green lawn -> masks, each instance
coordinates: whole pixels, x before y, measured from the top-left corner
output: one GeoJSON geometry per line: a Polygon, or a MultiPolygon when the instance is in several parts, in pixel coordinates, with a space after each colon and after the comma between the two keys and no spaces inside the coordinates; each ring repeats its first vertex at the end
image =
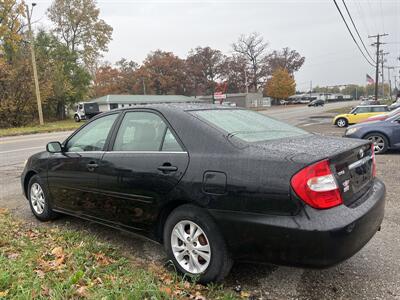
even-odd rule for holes
{"type": "Polygon", "coordinates": [[[0,128],[0,137],[9,136],[38,133],[48,132],[73,130],[81,126],[85,122],[75,122],[72,118],[67,120],[50,122],[46,122],[43,126],[37,125],[39,124],[21,127],[7,128],[0,128]]]}
{"type": "Polygon", "coordinates": [[[219,285],[211,285],[207,287],[187,281],[183,278],[159,265],[151,263],[146,263],[136,258],[124,256],[121,250],[87,232],[71,230],[59,227],[43,225],[36,227],[16,219],[6,210],[0,208],[0,299],[76,299],[80,298],[93,299],[200,299],[227,299],[248,298],[248,293],[237,294],[232,291],[225,290],[219,285]]]}
{"type": "Polygon", "coordinates": [[[326,111],[326,113],[331,113],[342,114],[349,113],[354,106],[345,106],[347,107],[337,108],[331,109],[326,111]]]}

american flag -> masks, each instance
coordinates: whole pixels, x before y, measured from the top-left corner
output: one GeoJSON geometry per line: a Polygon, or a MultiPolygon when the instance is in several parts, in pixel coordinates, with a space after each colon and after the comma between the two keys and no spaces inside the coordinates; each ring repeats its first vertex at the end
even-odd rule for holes
{"type": "Polygon", "coordinates": [[[366,80],[368,84],[374,84],[374,82],[375,82],[373,78],[367,74],[366,75],[366,80]]]}

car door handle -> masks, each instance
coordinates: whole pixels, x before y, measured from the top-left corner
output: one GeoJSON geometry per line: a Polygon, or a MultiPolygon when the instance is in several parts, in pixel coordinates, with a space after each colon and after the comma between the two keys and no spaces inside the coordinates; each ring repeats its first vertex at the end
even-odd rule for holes
{"type": "Polygon", "coordinates": [[[94,162],[91,162],[87,164],[87,169],[91,172],[92,172],[96,169],[95,168],[99,167],[97,166],[99,165],[94,162]]]}
{"type": "Polygon", "coordinates": [[[157,169],[160,171],[164,172],[164,173],[177,171],[179,169],[175,166],[173,166],[164,164],[164,165],[158,167],[157,169]]]}

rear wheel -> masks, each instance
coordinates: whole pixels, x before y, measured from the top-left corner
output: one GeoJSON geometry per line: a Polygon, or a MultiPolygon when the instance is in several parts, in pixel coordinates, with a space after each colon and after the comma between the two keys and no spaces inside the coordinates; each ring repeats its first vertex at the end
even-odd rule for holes
{"type": "Polygon", "coordinates": [[[336,122],[336,125],[341,128],[346,127],[348,126],[348,122],[347,119],[343,118],[339,118],[336,122]]]}
{"type": "Polygon", "coordinates": [[[56,218],[58,215],[56,212],[52,211],[51,206],[49,200],[49,195],[41,179],[38,175],[34,175],[29,182],[28,189],[28,193],[27,193],[31,209],[36,218],[42,221],[48,221],[56,218]]]}
{"type": "Polygon", "coordinates": [[[383,135],[378,133],[373,133],[364,137],[364,139],[367,139],[371,141],[374,145],[374,149],[376,154],[381,154],[386,152],[388,148],[388,142],[387,138],[383,135]]]}
{"type": "Polygon", "coordinates": [[[214,281],[220,281],[229,273],[232,263],[224,240],[215,223],[209,215],[203,209],[190,205],[184,205],[174,210],[168,218],[164,227],[164,246],[169,257],[172,261],[179,272],[190,276],[197,279],[201,283],[206,283],[214,281]]]}

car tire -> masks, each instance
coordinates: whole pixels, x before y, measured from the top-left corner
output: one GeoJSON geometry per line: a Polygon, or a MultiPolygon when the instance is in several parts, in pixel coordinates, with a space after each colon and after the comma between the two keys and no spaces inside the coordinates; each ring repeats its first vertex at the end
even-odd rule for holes
{"type": "Polygon", "coordinates": [[[348,122],[347,119],[343,118],[340,118],[336,120],[336,124],[339,128],[343,128],[348,126],[348,122]]]}
{"type": "Polygon", "coordinates": [[[79,116],[77,114],[76,116],[75,114],[74,119],[76,122],[80,122],[81,120],[79,116]]]}
{"type": "Polygon", "coordinates": [[[364,139],[370,140],[374,145],[375,153],[377,154],[381,154],[385,153],[388,149],[388,147],[389,143],[387,138],[383,135],[379,133],[372,133],[365,136],[364,139]]]}
{"type": "Polygon", "coordinates": [[[29,202],[31,210],[35,217],[41,221],[48,221],[56,218],[60,215],[51,209],[51,203],[49,195],[45,185],[41,179],[38,175],[34,175],[30,180],[28,186],[27,195],[29,202]]]}
{"type": "Polygon", "coordinates": [[[175,209],[169,216],[164,227],[164,246],[169,258],[180,273],[193,278],[200,283],[205,284],[212,282],[220,282],[229,272],[232,265],[232,261],[225,242],[219,229],[209,214],[201,208],[191,205],[184,205],[175,209]]]}

